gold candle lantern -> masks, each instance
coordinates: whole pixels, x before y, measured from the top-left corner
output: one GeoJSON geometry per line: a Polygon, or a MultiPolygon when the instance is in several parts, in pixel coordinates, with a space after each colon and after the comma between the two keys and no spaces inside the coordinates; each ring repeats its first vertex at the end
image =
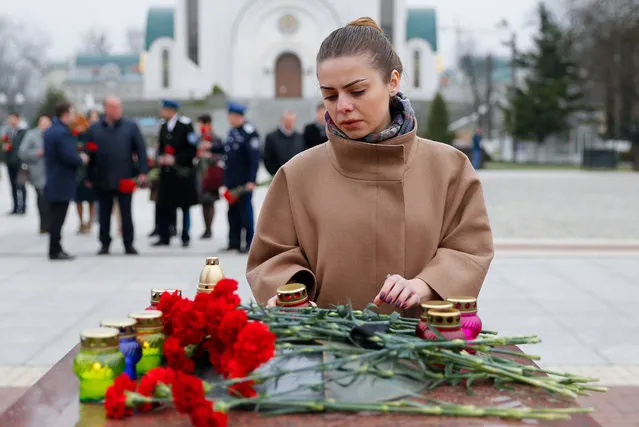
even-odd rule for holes
{"type": "Polygon", "coordinates": [[[432,300],[421,304],[421,306],[423,310],[422,316],[425,317],[429,309],[449,309],[454,308],[453,303],[446,301],[436,300],[432,300]]]}
{"type": "Polygon", "coordinates": [[[277,300],[276,305],[290,308],[297,307],[309,306],[307,290],[305,284],[295,283],[291,283],[277,288],[277,300]]]}
{"type": "Polygon", "coordinates": [[[210,293],[219,281],[224,278],[224,274],[222,269],[219,263],[219,257],[207,257],[205,265],[201,272],[199,280],[197,293],[210,293]]]}

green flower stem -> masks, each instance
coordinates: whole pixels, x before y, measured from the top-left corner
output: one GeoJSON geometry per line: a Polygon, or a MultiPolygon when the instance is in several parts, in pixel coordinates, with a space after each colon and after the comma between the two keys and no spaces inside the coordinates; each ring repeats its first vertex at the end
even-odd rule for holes
{"type": "Polygon", "coordinates": [[[519,419],[562,420],[569,419],[568,415],[593,412],[592,410],[583,408],[561,408],[556,410],[550,409],[539,410],[528,408],[483,408],[470,405],[456,405],[432,406],[402,401],[379,403],[359,403],[337,402],[333,400],[320,401],[280,400],[268,398],[262,399],[242,399],[226,403],[229,409],[249,403],[263,406],[285,408],[289,409],[302,408],[310,412],[324,412],[328,411],[351,412],[365,412],[398,413],[420,415],[443,416],[480,417],[494,416],[502,418],[519,419]]]}

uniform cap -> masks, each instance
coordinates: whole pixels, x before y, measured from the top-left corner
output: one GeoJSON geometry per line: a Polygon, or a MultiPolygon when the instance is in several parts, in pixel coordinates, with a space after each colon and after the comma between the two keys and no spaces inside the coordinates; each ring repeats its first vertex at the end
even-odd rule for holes
{"type": "Polygon", "coordinates": [[[162,107],[171,109],[178,110],[180,106],[178,102],[174,100],[168,99],[163,99],[162,102],[162,107]]]}
{"type": "Polygon", "coordinates": [[[228,113],[244,115],[247,109],[245,106],[237,102],[232,101],[228,101],[228,113]]]}

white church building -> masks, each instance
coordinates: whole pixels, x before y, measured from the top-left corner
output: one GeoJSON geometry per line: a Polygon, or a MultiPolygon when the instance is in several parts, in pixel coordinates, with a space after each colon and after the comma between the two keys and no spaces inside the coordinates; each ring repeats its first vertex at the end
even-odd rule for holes
{"type": "Polygon", "coordinates": [[[229,96],[240,99],[263,99],[286,98],[314,99],[320,96],[316,75],[315,57],[322,40],[332,31],[359,17],[369,16],[378,22],[399,53],[405,68],[403,91],[413,99],[431,99],[437,90],[439,79],[437,55],[437,34],[436,15],[433,9],[407,9],[405,0],[275,0],[177,0],[174,8],[151,8],[147,15],[145,49],[143,57],[143,96],[148,99],[171,97],[186,99],[200,98],[210,94],[216,85],[229,96]]]}

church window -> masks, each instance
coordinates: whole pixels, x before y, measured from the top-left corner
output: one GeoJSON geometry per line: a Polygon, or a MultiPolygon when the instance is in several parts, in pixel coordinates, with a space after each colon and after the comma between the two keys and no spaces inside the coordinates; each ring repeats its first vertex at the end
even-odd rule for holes
{"type": "Polygon", "coordinates": [[[421,58],[421,52],[417,49],[415,49],[413,53],[413,69],[414,79],[413,77],[414,85],[413,83],[414,88],[419,89],[421,85],[421,80],[420,82],[421,74],[420,64],[421,58]]]}
{"type": "Polygon", "coordinates": [[[187,5],[186,15],[187,23],[186,21],[187,35],[187,50],[188,56],[195,64],[199,64],[199,0],[187,0],[186,7],[187,5]]]}
{"type": "Polygon", "coordinates": [[[169,50],[165,48],[162,51],[162,62],[161,66],[162,72],[162,88],[169,88],[170,82],[170,63],[169,50]]]}

